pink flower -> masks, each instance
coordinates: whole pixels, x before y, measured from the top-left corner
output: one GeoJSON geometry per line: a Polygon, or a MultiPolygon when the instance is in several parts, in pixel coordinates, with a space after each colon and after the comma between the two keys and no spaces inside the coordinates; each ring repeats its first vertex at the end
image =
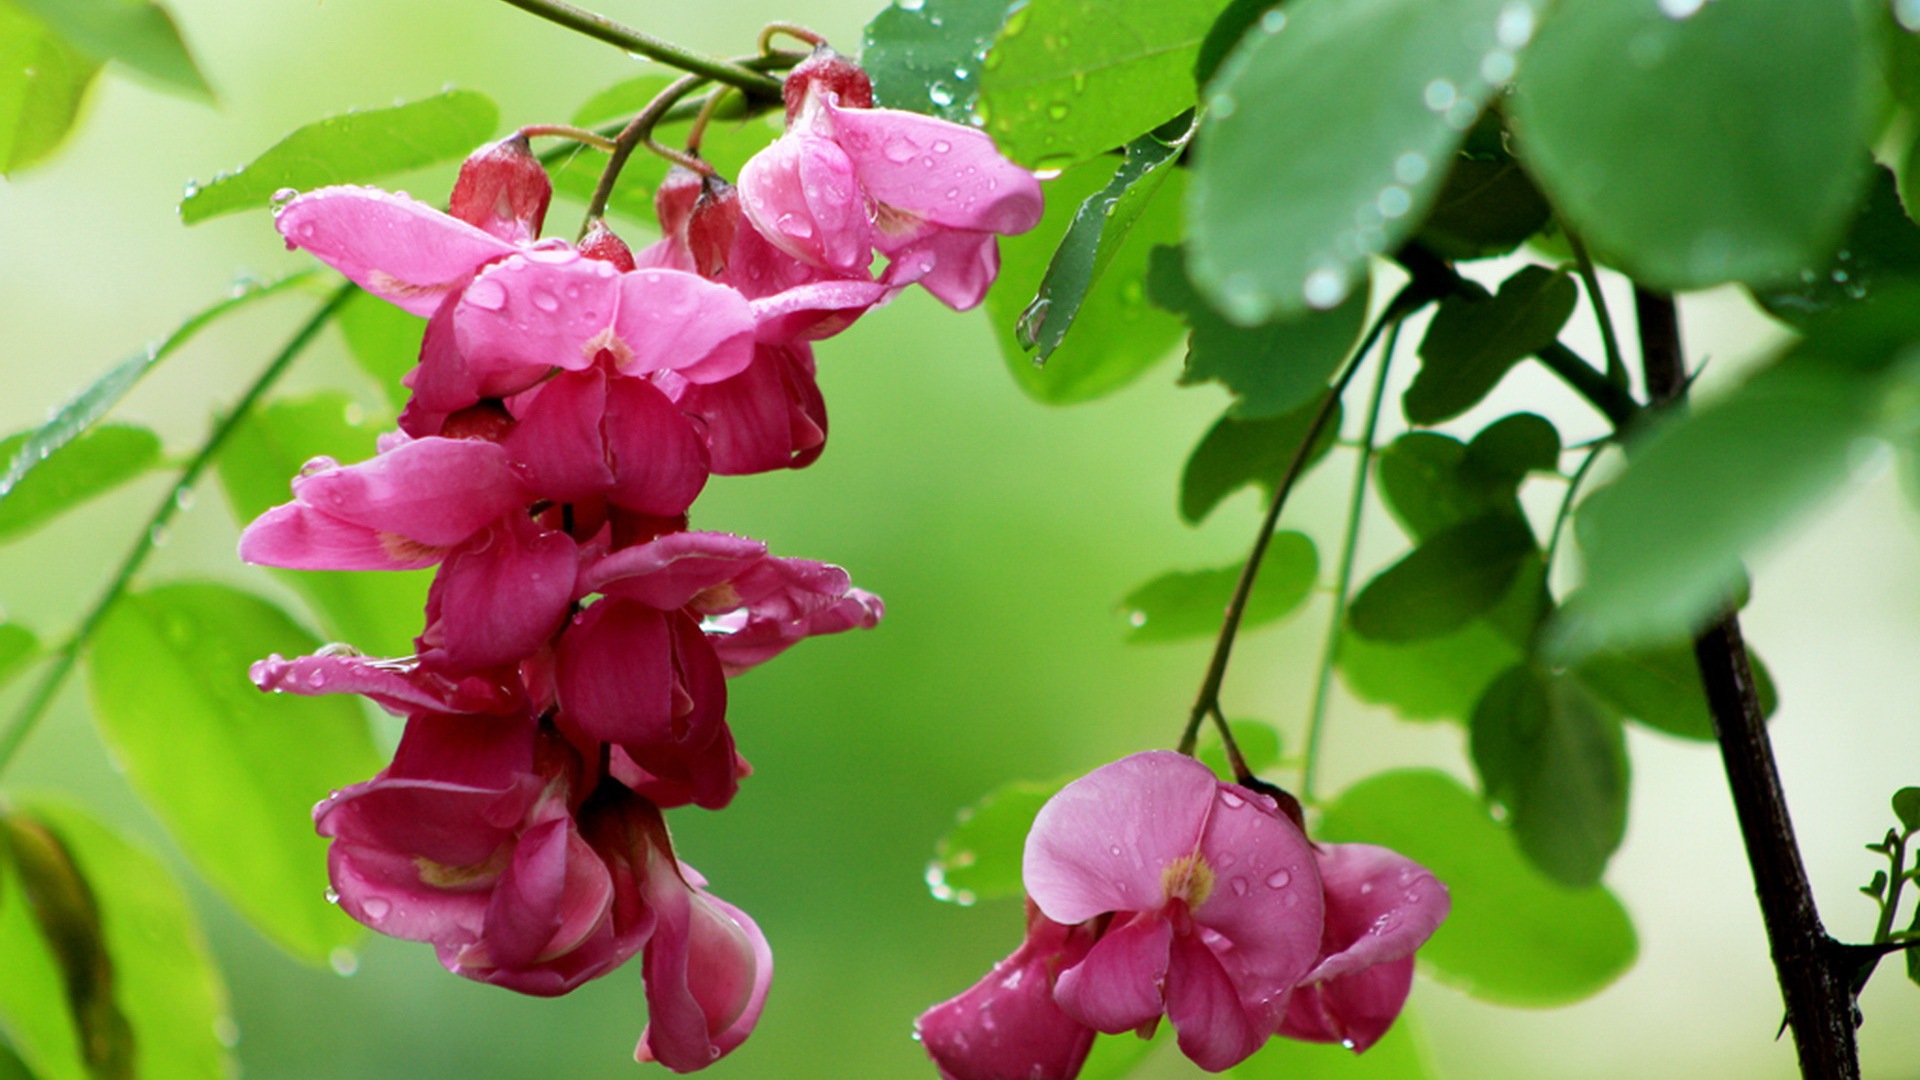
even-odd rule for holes
{"type": "Polygon", "coordinates": [[[1070,925],[1108,914],[1113,922],[1083,960],[1060,974],[1054,998],[1067,1015],[1105,1034],[1150,1029],[1164,1013],[1173,1023],[1182,1052],[1206,1070],[1220,1071],[1251,1055],[1278,1028],[1290,991],[1313,967],[1321,945],[1324,904],[1311,846],[1271,800],[1237,785],[1219,783],[1205,766],[1176,752],[1156,751],[1133,755],[1072,782],[1042,808],[1027,841],[1022,874],[1030,896],[1047,918],[1070,925]]]}
{"type": "Polygon", "coordinates": [[[286,692],[309,696],[339,693],[359,693],[394,715],[407,716],[428,712],[501,714],[526,712],[527,698],[516,671],[509,669],[451,676],[422,665],[418,657],[393,660],[364,657],[341,646],[328,646],[315,655],[286,659],[275,653],[249,668],[250,678],[261,691],[286,692]]]}
{"type": "Polygon", "coordinates": [[[1070,1017],[1055,1003],[1054,990],[1059,971],[1080,963],[1099,936],[1100,921],[1069,927],[1049,919],[1029,900],[1024,943],[969,990],[924,1012],[916,1022],[916,1033],[946,1080],[1070,1080],[1078,1074],[1097,1032],[1070,1017]]]}
{"type": "Polygon", "coordinates": [[[1326,919],[1319,960],[1292,997],[1280,1034],[1297,1039],[1339,1043],[1357,1052],[1364,1051],[1385,1034],[1403,1007],[1411,986],[1415,951],[1429,939],[1451,909],[1448,891],[1426,868],[1388,849],[1362,844],[1334,844],[1322,846],[1316,854],[1326,899],[1326,919]]]}

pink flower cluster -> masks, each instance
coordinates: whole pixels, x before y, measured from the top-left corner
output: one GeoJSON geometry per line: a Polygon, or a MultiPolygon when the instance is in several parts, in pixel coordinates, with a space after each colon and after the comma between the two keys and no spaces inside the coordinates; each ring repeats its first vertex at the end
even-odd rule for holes
{"type": "Polygon", "coordinates": [[[824,49],[788,78],[789,132],[744,168],[740,188],[678,169],[656,193],[663,239],[636,253],[598,222],[578,245],[539,236],[552,185],[520,136],[478,150],[463,167],[446,213],[378,189],[335,186],[291,198],[275,215],[281,234],[376,295],[428,320],[408,404],[374,459],[349,466],[317,457],[292,481],[294,499],[253,521],[239,543],[245,561],[301,569],[395,570],[436,567],[415,656],[385,661],[336,647],[310,657],[261,660],[251,672],[260,688],[306,694],[359,693],[407,720],[393,763],[315,808],[339,904],[361,923],[394,936],[431,943],[449,971],[531,994],[560,995],[641,955],[650,1017],[636,1054],[682,1072],[703,1068],[741,1043],[758,1020],[773,965],[764,935],[674,854],[662,809],[727,806],[749,770],[726,719],[727,680],[807,637],[876,625],[883,605],[834,565],[773,556],[756,540],[688,529],[688,511],[710,476],[806,466],[821,453],[828,428],[811,346],[916,281],[956,308],[977,304],[998,267],[994,236],[1032,228],[1042,207],[1034,176],[1002,159],[979,131],[874,107],[864,72],[824,49]]]}
{"type": "Polygon", "coordinates": [[[1026,941],[974,987],[921,1015],[918,1034],[946,1080],[1071,1080],[1081,1069],[1096,1033],[1151,1035],[1163,1015],[1173,1024],[1181,1052],[1207,1071],[1219,1072],[1247,1059],[1275,1034],[1363,1051],[1385,1034],[1408,997],[1416,952],[1451,910],[1447,890],[1425,868],[1389,850],[1364,844],[1313,845],[1271,797],[1216,780],[1207,766],[1170,751],[1153,751],[1111,763],[1066,786],[1042,808],[1028,837],[1022,872],[1029,896],[1026,941]]]}

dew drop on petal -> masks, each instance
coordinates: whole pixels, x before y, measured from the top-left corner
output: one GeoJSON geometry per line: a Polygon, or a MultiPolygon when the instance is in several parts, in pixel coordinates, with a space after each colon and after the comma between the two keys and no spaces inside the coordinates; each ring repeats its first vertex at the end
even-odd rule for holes
{"type": "Polygon", "coordinates": [[[391,903],[383,898],[371,897],[365,900],[363,907],[364,912],[369,919],[375,922],[383,921],[391,910],[391,903]]]}
{"type": "Polygon", "coordinates": [[[1235,793],[1229,790],[1221,790],[1220,795],[1221,800],[1228,808],[1237,809],[1246,805],[1245,800],[1235,793]]]}
{"type": "Polygon", "coordinates": [[[1281,889],[1287,887],[1292,879],[1291,873],[1285,869],[1281,869],[1270,875],[1266,880],[1267,886],[1274,889],[1281,889]]]}
{"type": "Polygon", "coordinates": [[[495,280],[483,277],[470,284],[463,296],[464,301],[478,308],[491,311],[500,311],[506,304],[506,294],[504,288],[495,280]]]}
{"type": "Polygon", "coordinates": [[[1233,892],[1236,896],[1246,896],[1249,887],[1246,879],[1238,877],[1231,879],[1230,885],[1233,892]]]}
{"type": "Polygon", "coordinates": [[[540,310],[547,313],[556,313],[559,309],[559,300],[553,294],[544,290],[535,290],[531,298],[533,305],[540,310]]]}

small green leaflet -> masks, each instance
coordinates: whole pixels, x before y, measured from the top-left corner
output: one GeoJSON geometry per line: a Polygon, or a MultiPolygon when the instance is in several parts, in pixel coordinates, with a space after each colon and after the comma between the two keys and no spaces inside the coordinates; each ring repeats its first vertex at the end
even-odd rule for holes
{"type": "Polygon", "coordinates": [[[886,6],[866,27],[861,63],[872,79],[876,105],[921,113],[960,123],[970,123],[985,54],[1003,24],[1009,4],[1003,0],[911,0],[886,6]]]}
{"type": "Polygon", "coordinates": [[[1894,813],[1908,833],[1920,832],[1920,787],[1905,787],[1896,792],[1891,801],[1894,813]]]}
{"type": "MultiPolygon", "coordinates": [[[[1697,662],[1691,644],[1677,643],[1599,652],[1582,660],[1572,673],[1594,694],[1637,723],[1674,736],[1695,741],[1711,741],[1716,737],[1697,662]]],[[[1770,718],[1777,706],[1777,692],[1768,670],[1757,655],[1749,656],[1762,715],[1770,718]]]]}
{"type": "MultiPolygon", "coordinates": [[[[159,438],[144,428],[122,425],[99,425],[87,431],[65,447],[63,452],[35,469],[0,498],[0,542],[8,541],[35,529],[55,517],[140,476],[158,463],[161,447],[159,438]]],[[[33,432],[22,432],[0,442],[0,457],[11,461],[33,432]]]]}
{"type": "Polygon", "coordinates": [[[1920,229],[1907,215],[1892,172],[1883,166],[1875,166],[1867,189],[1858,207],[1848,234],[1840,249],[1824,262],[1803,267],[1795,279],[1781,286],[1752,289],[1755,298],[1768,312],[1796,326],[1804,327],[1812,320],[1871,295],[1888,279],[1920,277],[1920,229]]]}
{"type": "Polygon", "coordinates": [[[38,638],[32,631],[15,623],[0,622],[0,687],[21,672],[28,663],[37,658],[39,651],[38,638]]]}
{"type": "Polygon", "coordinates": [[[413,169],[466,157],[492,134],[499,122],[498,108],[491,99],[477,92],[456,90],[406,104],[340,115],[301,126],[250,163],[203,184],[190,184],[179,206],[182,222],[190,225],[231,212],[267,208],[274,194],[284,189],[307,190],[335,184],[364,183],[413,169]]]}
{"type": "Polygon", "coordinates": [[[1527,564],[1492,610],[1452,633],[1408,642],[1377,642],[1346,629],[1338,655],[1338,666],[1349,689],[1362,700],[1391,707],[1403,718],[1413,720],[1451,719],[1464,723],[1488,685],[1510,666],[1526,657],[1530,641],[1551,604],[1544,586],[1544,563],[1527,564]]]}
{"type": "Polygon", "coordinates": [[[99,72],[100,64],[75,48],[53,30],[6,0],[0,0],[0,177],[41,161],[55,150],[71,130],[86,91],[99,72]]]}
{"type": "MultiPolygon", "coordinates": [[[[1131,591],[1120,603],[1130,628],[1127,638],[1128,643],[1153,643],[1211,637],[1220,631],[1223,615],[1242,570],[1240,565],[1209,570],[1168,572],[1131,591]]],[[[1273,535],[1240,622],[1243,630],[1274,622],[1293,612],[1310,596],[1318,574],[1318,557],[1312,541],[1302,533],[1282,531],[1273,535]]]]}
{"type": "Polygon", "coordinates": [[[1447,528],[1493,512],[1519,516],[1518,488],[1529,472],[1555,472],[1560,448],[1559,435],[1549,422],[1534,414],[1517,412],[1490,425],[1465,446],[1451,436],[1430,432],[1410,432],[1397,439],[1378,454],[1378,475],[1384,500],[1411,537],[1424,540],[1447,528]]]}
{"type": "Polygon", "coordinates": [[[10,0],[40,18],[75,47],[103,61],[111,59],[197,98],[211,101],[213,93],[185,45],[169,12],[149,0],[10,0]]]}
{"type": "Polygon", "coordinates": [[[1402,399],[1407,420],[1418,425],[1438,424],[1460,415],[1481,401],[1516,363],[1553,343],[1577,304],[1578,289],[1569,275],[1529,265],[1508,278],[1493,296],[1454,295],[1443,300],[1432,320],[1418,350],[1423,366],[1402,399]]]}
{"type": "Polygon", "coordinates": [[[569,122],[578,127],[591,128],[601,124],[632,117],[646,107],[657,95],[674,81],[673,76],[661,73],[650,73],[623,80],[596,92],[576,109],[569,122]]]}
{"type": "Polygon", "coordinates": [[[1497,512],[1440,530],[1367,584],[1349,605],[1348,617],[1353,630],[1362,636],[1388,642],[1409,642],[1454,633],[1501,601],[1523,566],[1540,557],[1536,542],[1525,519],[1497,512]]]}
{"type": "MultiPolygon", "coordinates": [[[[1245,486],[1257,485],[1271,494],[1312,425],[1325,397],[1324,395],[1289,414],[1268,419],[1237,419],[1231,409],[1209,429],[1184,466],[1180,494],[1180,514],[1189,524],[1198,524],[1222,501],[1245,486]]],[[[1331,450],[1340,429],[1341,410],[1337,402],[1309,453],[1304,468],[1309,469],[1331,450]]]]}
{"type": "Polygon", "coordinates": [[[1516,160],[1506,155],[1478,157],[1469,151],[1455,157],[1430,211],[1415,238],[1417,242],[1444,259],[1465,260],[1489,258],[1510,253],[1549,224],[1551,208],[1516,160]]]}

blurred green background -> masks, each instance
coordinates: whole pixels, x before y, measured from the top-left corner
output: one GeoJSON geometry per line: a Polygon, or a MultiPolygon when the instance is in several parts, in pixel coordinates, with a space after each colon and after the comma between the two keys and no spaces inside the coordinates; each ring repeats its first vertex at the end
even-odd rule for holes
{"type": "MultiPolygon", "coordinates": [[[[932,1076],[909,1031],[917,1011],[966,987],[1018,940],[1020,909],[1010,901],[963,909],[931,900],[921,875],[955,810],[1003,781],[1071,773],[1175,739],[1209,645],[1125,647],[1116,599],[1160,570],[1225,565],[1239,557],[1258,515],[1244,492],[1197,531],[1174,516],[1183,457],[1227,400],[1219,388],[1175,389],[1173,358],[1115,397],[1062,411],[1031,403],[1007,376],[983,314],[954,315],[914,293],[819,349],[833,432],[825,458],[802,473],[714,481],[695,509],[695,525],[763,537],[779,553],[837,561],[890,607],[881,629],[809,643],[733,684],[732,724],[757,772],[728,811],[673,815],[681,854],[759,921],[775,947],[778,977],[758,1034],[711,1075],[772,1078],[932,1076]]],[[[489,0],[176,0],[170,5],[221,99],[213,109],[162,94],[114,69],[97,85],[79,132],[59,157],[0,185],[1,432],[29,426],[91,377],[224,293],[239,274],[271,275],[302,266],[256,212],[183,229],[173,209],[184,183],[245,162],[300,122],[464,86],[500,101],[504,127],[565,120],[587,95],[641,69],[619,53],[489,0]]],[[[1635,731],[1631,832],[1608,877],[1639,926],[1642,959],[1625,978],[1586,1004],[1545,1013],[1498,1009],[1422,979],[1413,1001],[1441,1074],[1452,1078],[1783,1077],[1793,1075],[1791,1045],[1771,1041],[1781,1012],[1747,872],[1713,752],[1635,731]]],[[[557,1002],[526,999],[445,975],[426,948],[375,938],[328,970],[307,969],[275,952],[197,882],[103,754],[76,682],[7,777],[7,788],[68,791],[171,858],[192,889],[233,995],[237,1057],[248,1078],[625,1076],[644,1015],[638,965],[557,1002]]],[[[1870,934],[1873,906],[1854,892],[1878,864],[1859,848],[1888,827],[1887,795],[1920,779],[1920,587],[1913,521],[1883,460],[1818,523],[1762,562],[1747,625],[1782,687],[1777,747],[1822,911],[1840,937],[1870,934]]],[[[154,476],[0,551],[0,601],[10,616],[53,638],[90,599],[165,481],[154,476]]],[[[123,409],[185,451],[301,316],[303,299],[279,299],[217,326],[143,385],[123,409]]],[[[711,52],[745,53],[764,21],[802,21],[852,52],[873,0],[655,5],[617,0],[605,12],[665,38],[711,52]]],[[[1273,721],[1296,748],[1327,613],[1324,596],[1288,622],[1245,640],[1227,686],[1230,711],[1273,721]]],[[[1429,763],[1468,777],[1457,729],[1407,724],[1339,695],[1325,751],[1326,790],[1392,765],[1429,763]]],[[[211,490],[180,521],[142,579],[222,578],[296,602],[231,556],[236,528],[211,490]]],[[[1870,1078],[1920,1078],[1920,996],[1891,966],[1866,994],[1862,1046],[1870,1078]]],[[[1779,334],[1732,292],[1688,299],[1686,331],[1694,355],[1713,355],[1708,389],[1779,334]]],[[[1351,456],[1336,453],[1289,513],[1331,559],[1351,456]]],[[[346,386],[372,411],[382,400],[332,337],[303,361],[287,389],[346,386]]],[[[1459,429],[1546,398],[1565,410],[1569,436],[1592,424],[1552,382],[1516,377],[1459,429]]],[[[1397,555],[1394,526],[1371,513],[1362,569],[1397,555]]],[[[407,178],[401,186],[440,202],[452,169],[407,178]]],[[[1163,1053],[1141,1076],[1190,1076],[1185,1060],[1163,1053]]],[[[578,207],[558,204],[552,231],[570,233],[578,207]]]]}

